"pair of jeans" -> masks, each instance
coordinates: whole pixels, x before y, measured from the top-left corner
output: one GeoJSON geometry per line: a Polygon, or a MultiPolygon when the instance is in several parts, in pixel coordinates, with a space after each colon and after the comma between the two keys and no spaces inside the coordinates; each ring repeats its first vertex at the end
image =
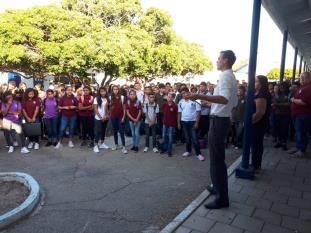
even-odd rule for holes
{"type": "Polygon", "coordinates": [[[125,136],[124,132],[125,126],[125,122],[122,123],[122,119],[117,117],[113,118],[110,118],[111,123],[113,130],[114,135],[114,139],[115,145],[118,145],[118,131],[120,134],[121,139],[122,143],[122,146],[125,147],[125,136]]]}
{"type": "Polygon", "coordinates": [[[286,144],[288,137],[290,121],[290,115],[280,115],[276,114],[275,116],[276,120],[276,130],[277,140],[279,143],[286,144]]]}
{"type": "Polygon", "coordinates": [[[61,119],[60,125],[59,136],[60,142],[63,139],[66,128],[69,126],[69,138],[73,138],[75,133],[76,127],[77,116],[76,115],[71,117],[62,116],[61,119]]]}
{"type": "Polygon", "coordinates": [[[166,151],[170,153],[172,152],[173,138],[174,133],[175,131],[175,127],[172,127],[163,125],[163,135],[164,141],[162,150],[166,151]]]}
{"type": "Polygon", "coordinates": [[[191,153],[192,149],[192,145],[194,146],[195,152],[197,156],[201,154],[199,141],[198,140],[198,130],[194,128],[195,122],[196,121],[181,121],[181,125],[185,136],[186,144],[186,151],[190,153],[191,153]]]}
{"type": "Polygon", "coordinates": [[[157,116],[157,135],[159,135],[160,139],[163,135],[163,116],[164,116],[163,112],[159,112],[157,116]]]}
{"type": "Polygon", "coordinates": [[[95,143],[98,143],[99,141],[100,138],[103,144],[104,141],[106,132],[106,131],[108,123],[108,120],[105,121],[94,119],[94,129],[95,139],[95,143]]]}
{"type": "Polygon", "coordinates": [[[305,115],[298,115],[300,116],[295,116],[295,121],[296,139],[296,147],[299,151],[304,152],[306,152],[308,143],[308,135],[310,131],[311,123],[311,116],[305,115]]]}
{"type": "Polygon", "coordinates": [[[93,141],[94,139],[94,116],[80,116],[80,122],[82,126],[82,140],[87,140],[88,138],[93,141]]]}
{"type": "Polygon", "coordinates": [[[18,138],[20,142],[21,147],[25,147],[25,137],[22,131],[20,134],[17,133],[15,129],[5,129],[3,130],[7,145],[9,146],[13,146],[13,143],[12,138],[16,138],[16,135],[18,135],[18,138]]]}
{"type": "Polygon", "coordinates": [[[139,147],[140,135],[141,120],[140,122],[139,120],[136,124],[136,126],[134,126],[134,122],[133,121],[129,121],[129,123],[131,131],[133,143],[133,147],[139,147]]]}
{"type": "Polygon", "coordinates": [[[150,127],[148,123],[145,123],[145,134],[146,132],[145,141],[145,147],[148,147],[149,149],[149,143],[150,145],[149,140],[150,142],[149,138],[151,134],[152,137],[152,142],[153,148],[156,148],[157,144],[156,146],[156,136],[157,124],[155,124],[151,126],[150,127]]]}
{"type": "Polygon", "coordinates": [[[48,140],[51,141],[55,140],[56,142],[58,134],[57,130],[58,128],[58,117],[53,117],[55,118],[45,118],[44,120],[46,129],[47,129],[48,140]]]}

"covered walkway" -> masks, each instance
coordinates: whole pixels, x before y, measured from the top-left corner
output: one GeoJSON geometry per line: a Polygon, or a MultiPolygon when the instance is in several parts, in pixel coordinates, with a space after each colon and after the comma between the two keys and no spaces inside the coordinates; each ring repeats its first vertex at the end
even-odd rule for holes
{"type": "Polygon", "coordinates": [[[302,159],[292,158],[285,152],[266,145],[266,149],[264,157],[262,171],[256,175],[256,180],[253,181],[235,178],[234,172],[229,179],[229,193],[231,201],[231,205],[228,209],[214,210],[208,210],[204,208],[204,204],[212,200],[214,197],[210,196],[203,202],[198,207],[191,215],[175,232],[180,233],[253,233],[257,232],[272,233],[311,233],[311,227],[311,159],[302,159]]]}

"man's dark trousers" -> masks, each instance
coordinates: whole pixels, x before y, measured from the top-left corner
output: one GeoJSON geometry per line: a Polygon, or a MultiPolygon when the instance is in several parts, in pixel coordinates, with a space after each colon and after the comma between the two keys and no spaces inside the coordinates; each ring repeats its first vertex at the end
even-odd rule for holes
{"type": "Polygon", "coordinates": [[[216,202],[220,203],[225,204],[229,202],[228,193],[228,184],[227,167],[225,161],[225,141],[229,131],[230,125],[230,117],[222,117],[210,116],[210,127],[208,137],[208,143],[210,155],[210,173],[213,186],[216,193],[216,202]]]}

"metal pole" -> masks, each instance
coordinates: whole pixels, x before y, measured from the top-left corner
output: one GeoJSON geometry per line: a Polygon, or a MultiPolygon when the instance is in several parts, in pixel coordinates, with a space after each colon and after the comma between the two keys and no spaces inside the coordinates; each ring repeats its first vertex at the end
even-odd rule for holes
{"type": "Polygon", "coordinates": [[[304,66],[303,70],[305,73],[306,69],[306,61],[304,61],[304,66]]]}
{"type": "Polygon", "coordinates": [[[291,80],[293,84],[295,82],[296,70],[297,59],[298,53],[298,49],[296,46],[295,51],[294,58],[293,71],[292,76],[292,80],[291,80]]]}
{"type": "Polygon", "coordinates": [[[282,51],[281,59],[280,76],[280,81],[281,83],[284,79],[285,64],[286,54],[287,44],[288,34],[288,30],[285,30],[283,34],[283,38],[282,51]]]}
{"type": "Polygon", "coordinates": [[[302,71],[303,55],[302,57],[301,55],[300,59],[299,70],[298,74],[298,78],[299,78],[302,71]]]}
{"type": "Polygon", "coordinates": [[[257,60],[258,43],[259,33],[260,20],[261,6],[261,0],[254,0],[253,3],[252,29],[251,34],[250,53],[249,57],[248,78],[248,86],[246,104],[246,112],[244,118],[245,122],[244,129],[243,149],[242,162],[240,166],[236,170],[236,177],[247,179],[254,179],[254,171],[251,169],[249,169],[250,151],[250,145],[251,141],[250,140],[252,133],[252,119],[254,100],[255,84],[255,80],[257,60]]]}

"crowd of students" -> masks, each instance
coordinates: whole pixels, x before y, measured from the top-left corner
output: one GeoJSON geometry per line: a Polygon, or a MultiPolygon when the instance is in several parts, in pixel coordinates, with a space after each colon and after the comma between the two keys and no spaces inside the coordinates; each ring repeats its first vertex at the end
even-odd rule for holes
{"type": "MultiPolygon", "coordinates": [[[[173,144],[177,141],[185,142],[186,149],[182,156],[187,157],[191,155],[193,147],[196,156],[202,162],[206,158],[201,154],[200,140],[206,138],[209,130],[209,116],[211,104],[205,101],[194,101],[187,98],[187,93],[198,93],[211,96],[215,87],[211,84],[203,82],[196,86],[177,83],[173,85],[169,83],[149,84],[142,90],[142,84],[138,82],[133,85],[117,85],[103,86],[96,89],[89,86],[75,86],[56,83],[52,83],[45,92],[39,84],[29,89],[23,82],[17,87],[15,83],[5,84],[0,85],[1,104],[0,113],[3,122],[2,126],[9,153],[13,152],[17,146],[21,145],[21,153],[26,154],[32,149],[36,150],[40,149],[40,140],[44,135],[48,136],[46,146],[53,146],[57,149],[62,149],[64,138],[68,137],[68,147],[74,148],[73,138],[78,135],[81,140],[81,146],[90,146],[96,154],[102,149],[109,149],[105,142],[106,132],[109,126],[112,130],[114,141],[114,145],[111,150],[121,149],[124,154],[128,153],[125,143],[125,135],[132,136],[132,152],[139,152],[141,134],[145,134],[145,139],[143,153],[151,150],[155,153],[161,152],[172,156],[173,150],[173,144]],[[29,136],[23,131],[25,124],[40,123],[42,127],[42,135],[29,136]],[[119,143],[119,134],[121,139],[119,143]]],[[[265,126],[260,125],[259,129],[265,128],[263,133],[271,133],[275,140],[275,147],[287,150],[288,135],[296,132],[297,146],[296,155],[301,156],[305,153],[307,141],[305,131],[301,132],[299,125],[304,124],[310,125],[311,107],[311,98],[308,92],[310,88],[310,73],[305,74],[309,89],[303,91],[304,96],[302,103],[293,101],[301,95],[301,90],[298,83],[291,84],[287,83],[274,84],[270,83],[268,87],[271,102],[267,102],[269,124],[265,126]],[[296,105],[303,106],[305,112],[300,112],[296,105]]],[[[227,140],[228,146],[230,142],[236,149],[242,148],[243,138],[245,103],[247,84],[238,84],[238,105],[233,109],[231,120],[232,128],[227,140]]]]}

